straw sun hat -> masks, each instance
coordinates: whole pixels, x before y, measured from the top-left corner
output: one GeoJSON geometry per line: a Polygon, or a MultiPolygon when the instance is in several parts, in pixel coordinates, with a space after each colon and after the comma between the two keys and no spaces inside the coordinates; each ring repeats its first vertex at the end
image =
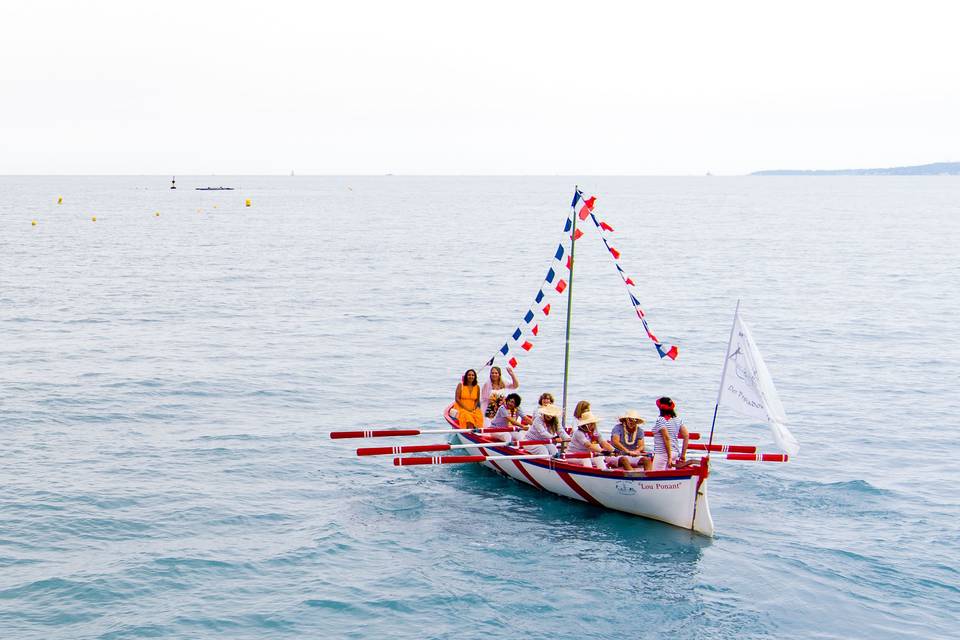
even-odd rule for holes
{"type": "Polygon", "coordinates": [[[595,424],[599,423],[599,418],[595,416],[592,412],[584,412],[581,416],[577,424],[578,427],[584,426],[590,424],[595,424]]]}
{"type": "Polygon", "coordinates": [[[636,410],[630,409],[623,414],[624,415],[619,416],[618,420],[631,419],[635,419],[639,421],[640,424],[645,423],[645,421],[636,410]]]}
{"type": "Polygon", "coordinates": [[[554,404],[551,404],[540,407],[540,414],[546,416],[557,418],[561,415],[562,411],[560,407],[554,404]]]}

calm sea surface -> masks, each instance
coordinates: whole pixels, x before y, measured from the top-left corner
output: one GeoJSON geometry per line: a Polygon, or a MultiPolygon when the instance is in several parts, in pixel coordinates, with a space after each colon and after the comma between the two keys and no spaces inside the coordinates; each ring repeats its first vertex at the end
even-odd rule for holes
{"type": "MultiPolygon", "coordinates": [[[[331,441],[329,430],[386,426],[438,427],[461,371],[486,361],[518,324],[551,262],[576,180],[571,178],[181,177],[174,192],[164,177],[0,177],[0,638],[409,638],[570,637],[927,638],[954,635],[960,611],[960,541],[957,455],[960,365],[960,179],[946,177],[735,178],[581,178],[608,223],[655,332],[681,349],[677,363],[658,360],[594,231],[577,243],[571,396],[589,399],[605,423],[631,406],[650,419],[656,395],[671,394],[693,430],[708,430],[732,315],[738,297],[777,385],[802,452],[790,465],[718,462],[711,477],[711,503],[718,534],[714,539],[544,494],[474,466],[395,468],[388,459],[356,459],[357,441],[331,441]],[[235,185],[236,191],[200,192],[194,186],[235,185]]],[[[527,406],[544,390],[560,392],[564,304],[558,304],[518,371],[527,406]]],[[[721,410],[717,440],[773,446],[766,429],[721,410]]]]}

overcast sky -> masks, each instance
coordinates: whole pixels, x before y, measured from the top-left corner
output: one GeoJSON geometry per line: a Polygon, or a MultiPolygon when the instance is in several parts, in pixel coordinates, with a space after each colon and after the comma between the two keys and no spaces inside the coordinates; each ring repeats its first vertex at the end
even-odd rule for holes
{"type": "Polygon", "coordinates": [[[766,168],[832,168],[886,166],[960,160],[960,2],[646,2],[362,2],[52,2],[0,3],[0,173],[214,173],[385,174],[738,174],[766,168]]]}

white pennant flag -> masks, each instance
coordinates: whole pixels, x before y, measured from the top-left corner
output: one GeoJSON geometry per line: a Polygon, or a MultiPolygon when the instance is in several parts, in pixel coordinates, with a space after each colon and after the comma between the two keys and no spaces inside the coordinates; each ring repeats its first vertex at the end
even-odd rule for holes
{"type": "Polygon", "coordinates": [[[721,388],[719,403],[745,416],[759,419],[769,423],[775,442],[780,449],[792,456],[798,452],[799,444],[784,424],[787,420],[784,409],[773,383],[772,379],[752,336],[750,329],[737,312],[735,316],[721,388]]]}

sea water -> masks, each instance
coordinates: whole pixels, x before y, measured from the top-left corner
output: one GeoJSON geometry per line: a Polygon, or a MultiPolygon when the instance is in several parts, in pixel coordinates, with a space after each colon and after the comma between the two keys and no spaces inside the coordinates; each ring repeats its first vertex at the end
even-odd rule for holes
{"type": "MultiPolygon", "coordinates": [[[[489,638],[731,637],[924,638],[953,636],[960,610],[957,472],[960,286],[960,180],[949,177],[732,178],[522,177],[178,177],[175,191],[164,177],[0,177],[0,638],[489,638]],[[590,399],[605,431],[629,407],[652,419],[657,395],[671,394],[691,431],[708,432],[732,316],[738,298],[779,391],[802,452],[787,465],[717,461],[708,486],[717,535],[710,539],[669,526],[549,495],[473,466],[394,468],[389,458],[356,458],[357,441],[330,440],[329,430],[380,427],[439,428],[460,374],[487,361],[519,325],[550,265],[577,181],[597,204],[655,334],[681,350],[677,362],[659,360],[594,229],[576,243],[570,400],[590,399]],[[194,191],[206,186],[236,186],[236,191],[194,191]]],[[[565,302],[554,295],[553,310],[517,369],[527,409],[542,391],[561,391],[565,302]]],[[[766,428],[720,409],[715,440],[774,448],[766,428]]]]}

